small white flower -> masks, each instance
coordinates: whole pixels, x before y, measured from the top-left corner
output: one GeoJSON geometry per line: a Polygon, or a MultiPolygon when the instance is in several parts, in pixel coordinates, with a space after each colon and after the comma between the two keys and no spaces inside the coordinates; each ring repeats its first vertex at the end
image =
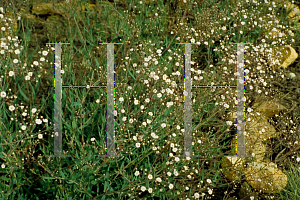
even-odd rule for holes
{"type": "Polygon", "coordinates": [[[35,108],[34,108],[32,109],[32,113],[34,113],[38,110],[35,108]]]}
{"type": "Polygon", "coordinates": [[[169,188],[172,189],[173,189],[174,185],[173,187],[173,184],[169,184],[169,188]]]}
{"type": "Polygon", "coordinates": [[[42,122],[42,120],[38,119],[36,119],[36,124],[41,124],[42,122]]]}
{"type": "Polygon", "coordinates": [[[34,65],[38,66],[36,65],[38,65],[38,61],[34,61],[33,64],[34,65]]]}
{"type": "Polygon", "coordinates": [[[162,182],[162,180],[159,176],[158,178],[156,178],[157,183],[158,182],[162,182]]]}
{"type": "Polygon", "coordinates": [[[30,76],[25,76],[25,80],[30,80],[30,76]]]}
{"type": "Polygon", "coordinates": [[[193,37],[191,40],[191,43],[195,43],[195,39],[193,37]]]}
{"type": "Polygon", "coordinates": [[[18,59],[15,59],[14,58],[13,63],[17,64],[15,63],[18,63],[18,59]]]}
{"type": "Polygon", "coordinates": [[[7,29],[4,27],[2,27],[1,30],[4,31],[7,29]]]}
{"type": "Polygon", "coordinates": [[[40,61],[45,61],[45,59],[46,58],[42,57],[41,56],[40,61]]]}
{"type": "Polygon", "coordinates": [[[6,92],[2,91],[1,94],[2,99],[3,98],[6,97],[6,92]]]}
{"type": "Polygon", "coordinates": [[[9,110],[12,111],[16,110],[15,109],[15,108],[12,104],[10,107],[9,105],[9,110]]]}
{"type": "Polygon", "coordinates": [[[209,183],[212,183],[211,179],[207,179],[208,184],[209,183]]]}
{"type": "Polygon", "coordinates": [[[12,72],[11,70],[9,73],[9,76],[13,76],[14,74],[13,70],[12,72]]]}
{"type": "Polygon", "coordinates": [[[194,194],[195,198],[199,198],[200,197],[199,193],[196,193],[194,194]]]}
{"type": "Polygon", "coordinates": [[[162,122],[161,127],[165,128],[163,127],[166,127],[166,123],[163,123],[162,122]]]}
{"type": "Polygon", "coordinates": [[[134,104],[136,105],[140,102],[138,100],[134,100],[134,104]]]}
{"type": "Polygon", "coordinates": [[[145,186],[142,186],[141,189],[143,192],[147,189],[146,188],[145,186]]]}
{"type": "Polygon", "coordinates": [[[97,98],[96,103],[99,103],[100,101],[100,99],[98,99],[97,98]]]}
{"type": "Polygon", "coordinates": [[[300,157],[297,157],[296,161],[299,162],[300,162],[300,157]]]}
{"type": "Polygon", "coordinates": [[[5,168],[5,164],[2,164],[1,167],[4,168],[5,168]]]}
{"type": "Polygon", "coordinates": [[[18,50],[15,50],[15,54],[20,54],[20,50],[16,49],[18,50]]]}
{"type": "Polygon", "coordinates": [[[209,194],[212,194],[213,192],[210,188],[208,191],[209,194]]]}
{"type": "Polygon", "coordinates": [[[152,187],[151,189],[150,187],[148,190],[149,193],[152,193],[153,191],[152,187]]]}
{"type": "Polygon", "coordinates": [[[42,134],[38,134],[38,138],[41,139],[43,138],[43,135],[42,134]]]}
{"type": "Polygon", "coordinates": [[[140,143],[136,143],[136,147],[139,148],[140,147],[140,143]]]}
{"type": "Polygon", "coordinates": [[[153,177],[150,173],[148,176],[149,179],[152,179],[153,177]]]}
{"type": "Polygon", "coordinates": [[[163,96],[161,95],[163,94],[159,93],[157,95],[159,98],[163,96]]]}
{"type": "Polygon", "coordinates": [[[43,122],[47,123],[49,121],[47,119],[43,119],[43,122]]]}
{"type": "Polygon", "coordinates": [[[137,176],[141,173],[138,171],[137,171],[133,174],[136,176],[137,176]]]}
{"type": "Polygon", "coordinates": [[[22,125],[21,129],[24,130],[26,130],[26,126],[24,125],[22,125]]]}
{"type": "Polygon", "coordinates": [[[44,51],[41,53],[45,56],[47,56],[48,52],[49,51],[44,51]]]}
{"type": "Polygon", "coordinates": [[[92,138],[91,139],[92,142],[95,141],[95,138],[94,137],[92,138]]]}
{"type": "Polygon", "coordinates": [[[160,54],[162,51],[160,49],[156,51],[156,52],[160,54]]]}
{"type": "Polygon", "coordinates": [[[124,101],[124,99],[125,98],[121,97],[119,99],[120,102],[124,101]]]}

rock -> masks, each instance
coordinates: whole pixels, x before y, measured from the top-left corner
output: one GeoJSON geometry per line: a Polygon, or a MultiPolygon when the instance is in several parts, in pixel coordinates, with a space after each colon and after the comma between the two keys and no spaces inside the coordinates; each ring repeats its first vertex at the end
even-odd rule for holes
{"type": "Polygon", "coordinates": [[[245,158],[241,158],[232,156],[225,156],[224,158],[223,156],[221,163],[222,169],[222,173],[227,179],[231,180],[240,179],[243,174],[244,169],[245,171],[245,166],[244,164],[246,160],[245,158]]]}
{"type": "Polygon", "coordinates": [[[275,129],[268,121],[267,117],[257,112],[256,112],[252,114],[246,114],[245,131],[246,129],[245,139],[245,143],[251,146],[252,145],[256,143],[258,141],[263,141],[267,140],[271,138],[275,138],[277,135],[277,133],[275,129]]]}
{"type": "Polygon", "coordinates": [[[276,164],[272,162],[266,163],[268,162],[253,162],[248,164],[248,166],[244,172],[245,176],[245,178],[250,185],[255,189],[261,191],[265,193],[277,193],[281,190],[287,185],[288,181],[287,177],[281,170],[277,168],[276,164]]]}
{"type": "MultiPolygon", "coordinates": [[[[245,149],[246,155],[250,155],[254,154],[254,156],[251,160],[251,158],[247,158],[247,161],[261,161],[263,160],[265,155],[266,155],[266,149],[267,149],[266,145],[262,142],[260,141],[254,142],[250,144],[250,143],[246,141],[247,138],[245,137],[245,149]]],[[[233,155],[237,154],[236,153],[236,141],[234,138],[231,143],[232,150],[231,153],[233,155]]]]}
{"type": "Polygon", "coordinates": [[[282,111],[287,109],[287,108],[279,103],[278,102],[279,100],[277,98],[272,100],[261,102],[258,101],[261,100],[257,98],[254,103],[252,107],[254,110],[268,117],[272,117],[276,114],[278,114],[282,111]]]}
{"type": "Polygon", "coordinates": [[[272,47],[272,53],[269,53],[269,55],[267,58],[269,64],[273,69],[274,70],[281,67],[283,68],[287,68],[290,65],[295,62],[295,61],[298,57],[298,53],[296,52],[294,48],[289,45],[285,45],[287,46],[276,47],[272,47]],[[278,59],[279,62],[277,63],[274,62],[278,59]]]}

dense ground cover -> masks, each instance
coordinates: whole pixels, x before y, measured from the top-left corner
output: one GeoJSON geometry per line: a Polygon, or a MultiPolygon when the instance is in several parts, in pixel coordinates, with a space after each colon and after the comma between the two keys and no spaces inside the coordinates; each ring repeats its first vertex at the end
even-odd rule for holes
{"type": "Polygon", "coordinates": [[[3,5],[0,16],[1,20],[1,45],[1,121],[0,194],[3,199],[210,199],[228,199],[238,195],[241,185],[246,179],[242,176],[232,182],[223,177],[220,163],[225,154],[230,154],[230,142],[235,137],[236,127],[228,118],[227,113],[236,111],[236,89],[230,88],[219,89],[201,88],[192,89],[193,136],[193,149],[196,155],[203,155],[203,158],[177,158],[173,156],[183,154],[184,130],[184,46],[175,43],[200,43],[192,45],[193,75],[193,85],[236,85],[236,46],[228,43],[252,42],[245,51],[245,82],[246,112],[251,114],[253,102],[259,96],[266,99],[278,98],[289,109],[268,120],[281,135],[268,142],[268,151],[266,158],[273,160],[277,157],[277,165],[286,172],[290,172],[289,185],[281,194],[269,195],[253,190],[244,199],[260,198],[291,199],[297,197],[297,178],[299,173],[297,148],[299,139],[299,69],[298,60],[288,68],[273,70],[267,61],[268,47],[289,44],[298,51],[299,31],[293,29],[287,18],[285,7],[265,1],[126,1],[71,1],[62,8],[56,8],[49,12],[40,11],[36,5],[47,2],[14,1],[3,5]],[[106,85],[106,46],[97,43],[124,43],[115,45],[115,120],[116,154],[125,155],[120,158],[99,158],[95,155],[105,155],[106,131],[106,88],[62,88],[63,129],[63,151],[72,158],[46,158],[45,155],[53,155],[54,113],[54,46],[45,43],[67,42],[71,44],[62,46],[63,72],[62,77],[63,85],[106,85]],[[275,27],[280,28],[286,36],[278,38],[268,37],[268,32],[275,27]],[[297,76],[289,79],[290,73],[297,76]],[[77,9],[86,4],[85,9],[77,9]]]}

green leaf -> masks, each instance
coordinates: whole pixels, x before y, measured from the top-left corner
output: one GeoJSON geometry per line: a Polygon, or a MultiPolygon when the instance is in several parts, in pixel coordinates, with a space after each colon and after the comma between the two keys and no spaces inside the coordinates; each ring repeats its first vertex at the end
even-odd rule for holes
{"type": "Polygon", "coordinates": [[[56,178],[50,177],[42,177],[45,179],[54,179],[56,178]]]}
{"type": "Polygon", "coordinates": [[[24,94],[19,85],[18,86],[19,90],[21,94],[26,100],[30,101],[30,99],[24,94]]]}

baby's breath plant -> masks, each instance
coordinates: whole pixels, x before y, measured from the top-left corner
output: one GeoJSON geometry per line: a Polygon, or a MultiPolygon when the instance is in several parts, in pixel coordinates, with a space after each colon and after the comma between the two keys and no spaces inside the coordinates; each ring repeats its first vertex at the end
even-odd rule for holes
{"type": "MultiPolygon", "coordinates": [[[[66,11],[56,18],[65,23],[59,29],[52,17],[35,15],[40,21],[43,16],[47,18],[46,22],[40,24],[48,31],[47,19],[53,32],[47,32],[48,43],[60,42],[57,35],[65,35],[67,44],[62,45],[62,75],[55,78],[62,78],[62,85],[83,85],[87,88],[62,88],[63,155],[71,155],[67,158],[50,158],[45,155],[53,155],[54,125],[54,44],[32,47],[36,21],[31,27],[27,16],[26,20],[19,20],[17,30],[10,31],[11,22],[6,15],[7,11],[12,5],[0,9],[1,31],[1,104],[0,198],[39,199],[218,199],[228,199],[238,193],[239,184],[246,180],[241,176],[238,180],[230,181],[223,176],[220,161],[227,154],[230,143],[236,132],[236,124],[228,120],[227,113],[236,111],[236,88],[192,88],[193,144],[194,154],[203,157],[175,157],[184,153],[184,65],[184,45],[175,43],[192,43],[192,85],[236,85],[237,45],[229,43],[245,43],[245,86],[246,112],[252,113],[251,104],[259,96],[284,99],[286,93],[273,86],[280,81],[286,81],[283,69],[273,71],[267,59],[270,54],[270,49],[287,44],[293,45],[299,33],[282,20],[287,13],[282,14],[276,4],[270,1],[187,1],[119,1],[114,4],[104,1],[95,1],[95,13],[90,5],[80,12],[76,9],[83,5],[88,5],[88,1],[71,1],[63,5],[66,11]],[[106,154],[106,125],[107,93],[105,88],[94,88],[90,86],[107,84],[107,66],[106,45],[97,43],[123,43],[114,45],[115,79],[115,152],[121,158],[97,157],[106,154]],[[275,28],[281,29],[283,36],[279,38],[272,37],[269,32],[275,28]]],[[[269,120],[280,132],[283,125],[274,122],[288,116],[284,114],[269,120]]],[[[290,147],[283,156],[291,158],[294,150],[290,147]]],[[[294,122],[285,129],[292,129],[299,118],[293,118],[294,122]]],[[[283,162],[284,157],[280,157],[278,164],[285,166],[283,162]]],[[[28,2],[28,6],[31,10],[38,9],[28,2]]],[[[276,146],[275,151],[279,150],[281,146],[276,146]]]]}

